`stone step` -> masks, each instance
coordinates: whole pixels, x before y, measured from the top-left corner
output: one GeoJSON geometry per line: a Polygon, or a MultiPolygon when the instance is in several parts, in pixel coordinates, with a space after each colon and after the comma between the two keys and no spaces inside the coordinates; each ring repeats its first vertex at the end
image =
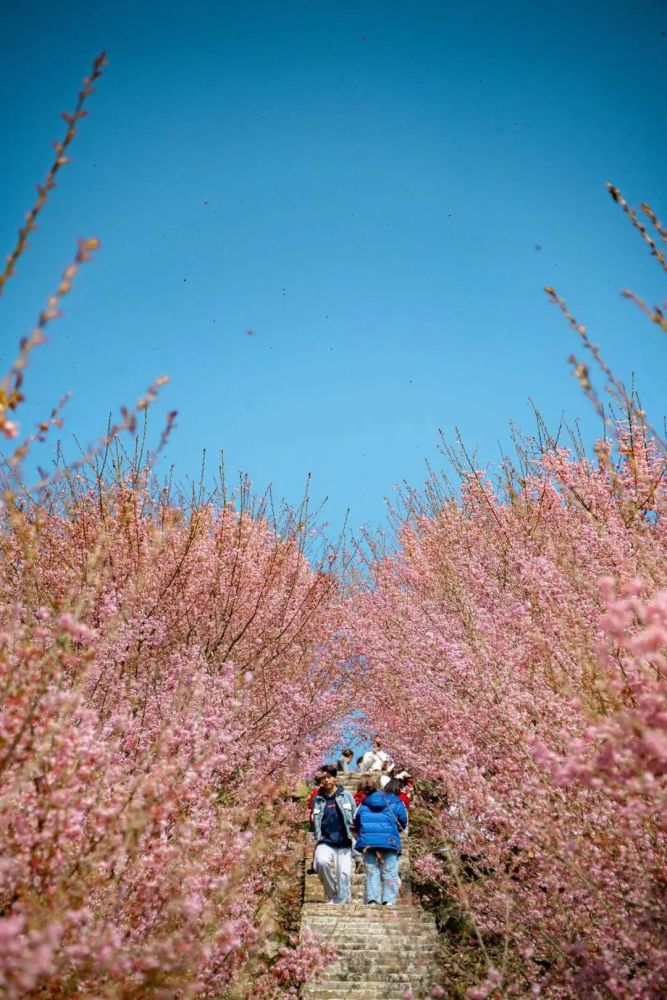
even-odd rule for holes
{"type": "MultiPolygon", "coordinates": [[[[312,890],[307,889],[304,898],[304,905],[308,906],[321,905],[330,905],[324,897],[324,890],[314,886],[312,890]]],[[[352,905],[373,906],[384,909],[381,903],[366,903],[366,900],[363,889],[356,890],[352,888],[352,905]]],[[[336,903],[336,906],[349,906],[351,903],[336,903]]],[[[399,894],[397,906],[400,906],[403,896],[399,894]]],[[[390,909],[398,908],[395,906],[390,909]]]]}
{"type": "MultiPolygon", "coordinates": [[[[367,981],[384,981],[388,982],[403,981],[406,975],[405,963],[401,953],[396,952],[393,956],[386,955],[377,960],[369,954],[365,955],[358,955],[355,961],[335,962],[325,969],[327,979],[338,979],[342,981],[355,981],[361,978],[367,981]]],[[[431,979],[433,965],[432,956],[425,950],[421,956],[411,956],[410,967],[410,977],[420,979],[431,979]]]]}
{"type": "MultiPolygon", "coordinates": [[[[378,919],[369,917],[368,919],[352,917],[348,919],[345,917],[346,905],[335,905],[325,904],[332,911],[330,915],[310,915],[304,912],[302,923],[306,923],[313,928],[321,926],[331,928],[348,928],[355,933],[360,933],[365,927],[371,932],[381,933],[387,930],[436,930],[433,921],[424,921],[419,919],[409,920],[404,917],[400,918],[396,915],[401,912],[398,907],[391,908],[392,918],[384,922],[378,919]]],[[[380,912],[386,912],[384,908],[377,907],[380,912]]],[[[323,904],[306,904],[310,906],[323,904]]]]}
{"type": "Polygon", "coordinates": [[[383,938],[370,936],[365,940],[363,947],[357,942],[337,936],[333,937],[320,936],[319,940],[326,940],[327,944],[334,944],[339,951],[334,961],[342,961],[343,951],[339,949],[345,949],[345,960],[349,960],[357,965],[360,959],[365,955],[371,960],[376,956],[391,965],[392,956],[400,956],[404,952],[409,953],[412,958],[431,955],[434,947],[438,945],[438,936],[402,934],[383,938]]]}
{"type": "Polygon", "coordinates": [[[362,990],[366,990],[370,993],[380,990],[384,987],[389,995],[395,990],[397,996],[402,996],[405,991],[414,987],[416,981],[408,972],[392,982],[379,982],[375,979],[368,979],[364,978],[347,981],[328,976],[325,971],[324,978],[315,983],[308,983],[305,990],[311,990],[314,986],[320,990],[339,990],[343,995],[347,995],[347,991],[358,993],[362,990]]]}
{"type": "Polygon", "coordinates": [[[302,1000],[404,1000],[407,992],[415,1000],[430,1000],[432,993],[430,988],[407,984],[400,985],[384,984],[364,984],[360,987],[354,985],[339,983],[320,986],[307,986],[301,994],[302,1000]]]}
{"type": "MultiPolygon", "coordinates": [[[[411,924],[403,923],[389,926],[367,925],[367,938],[380,939],[386,936],[392,938],[403,935],[407,937],[419,936],[436,938],[437,930],[433,927],[419,923],[411,924]]],[[[313,921],[303,918],[302,924],[303,928],[307,927],[315,933],[342,936],[351,939],[355,938],[360,939],[365,927],[358,925],[347,925],[335,922],[313,921]]]]}
{"type": "MultiPolygon", "coordinates": [[[[399,936],[412,937],[419,936],[424,937],[431,936],[434,940],[437,935],[437,930],[427,925],[417,924],[400,924],[381,927],[368,925],[367,932],[368,938],[379,939],[386,937],[393,938],[399,936]]],[[[304,919],[301,927],[308,927],[314,932],[353,939],[355,937],[359,938],[364,931],[364,926],[355,925],[346,926],[337,922],[315,921],[304,919]]]]}
{"type": "Polygon", "coordinates": [[[356,997],[367,996],[377,997],[394,996],[402,997],[406,989],[411,988],[409,980],[405,978],[394,983],[381,983],[365,980],[357,980],[353,982],[332,978],[326,978],[316,982],[310,982],[304,986],[301,996],[325,995],[334,998],[352,996],[356,997]]]}
{"type": "Polygon", "coordinates": [[[361,955],[369,954],[380,955],[384,957],[394,955],[398,950],[403,954],[408,954],[412,957],[424,954],[432,954],[438,947],[438,941],[436,937],[401,935],[380,939],[369,937],[366,942],[364,947],[360,947],[348,938],[335,935],[319,934],[315,939],[320,942],[335,947],[337,954],[341,960],[355,961],[361,955]]]}
{"type": "Polygon", "coordinates": [[[365,984],[359,988],[345,984],[328,984],[324,986],[307,986],[301,994],[302,1000],[404,1000],[407,990],[411,988],[411,994],[414,1000],[430,1000],[428,992],[413,988],[408,985],[394,987],[387,984],[365,984]]]}
{"type": "Polygon", "coordinates": [[[380,906],[370,903],[353,903],[308,903],[308,910],[304,913],[304,917],[308,914],[309,923],[341,924],[359,930],[364,927],[380,926],[385,927],[435,927],[433,917],[428,912],[424,917],[408,903],[396,906],[380,906]],[[314,912],[307,912],[314,906],[322,907],[314,912]],[[357,911],[362,908],[361,913],[357,911]]]}
{"type": "Polygon", "coordinates": [[[422,968],[426,962],[433,960],[433,956],[438,948],[438,941],[433,939],[401,938],[389,939],[379,943],[369,941],[365,949],[352,947],[350,942],[336,938],[330,938],[325,935],[317,938],[320,943],[329,945],[336,949],[337,961],[346,963],[346,967],[354,968],[363,971],[363,967],[359,964],[361,960],[367,961],[370,955],[376,957],[383,964],[392,965],[392,961],[395,956],[399,955],[422,968]]]}
{"type": "Polygon", "coordinates": [[[361,982],[379,984],[383,983],[391,985],[404,982],[407,978],[414,985],[433,987],[441,976],[441,972],[432,961],[417,964],[408,957],[402,969],[395,966],[390,968],[370,966],[360,968],[340,970],[338,967],[323,971],[324,981],[328,983],[338,982],[350,985],[361,982]]]}
{"type": "Polygon", "coordinates": [[[344,982],[339,980],[324,980],[319,983],[309,983],[303,989],[302,998],[319,998],[319,1000],[403,1000],[406,992],[410,989],[415,1000],[426,1000],[431,991],[430,983],[425,986],[405,977],[403,980],[391,983],[380,983],[373,981],[344,982]]]}
{"type": "Polygon", "coordinates": [[[409,924],[403,922],[384,926],[372,925],[346,924],[336,920],[309,920],[304,918],[301,925],[319,933],[340,934],[346,934],[350,937],[360,936],[364,930],[364,926],[368,926],[368,937],[382,937],[386,934],[403,934],[410,936],[417,934],[430,934],[434,936],[438,933],[435,927],[419,923],[409,924]]]}
{"type": "Polygon", "coordinates": [[[383,924],[370,921],[362,923],[333,918],[329,919],[309,919],[305,914],[301,922],[303,927],[308,926],[314,931],[326,931],[330,933],[341,933],[346,932],[351,936],[360,936],[365,929],[369,935],[381,937],[386,934],[396,934],[404,933],[410,935],[418,933],[437,935],[437,930],[434,925],[416,921],[410,922],[404,920],[383,924]]]}
{"type": "MultiPolygon", "coordinates": [[[[403,920],[381,924],[377,921],[360,922],[348,921],[341,917],[321,918],[310,918],[304,914],[302,925],[307,926],[314,930],[326,930],[330,932],[347,930],[350,934],[358,935],[365,929],[371,934],[381,936],[386,933],[429,933],[438,934],[434,925],[419,921],[407,921],[403,920]]],[[[337,910],[342,908],[336,907],[337,910]]]]}
{"type": "MultiPolygon", "coordinates": [[[[375,928],[368,927],[367,940],[380,944],[383,939],[392,940],[399,938],[427,940],[428,939],[437,940],[437,930],[423,925],[404,925],[402,926],[375,928]]],[[[350,940],[359,939],[364,929],[360,927],[345,927],[336,924],[316,923],[308,921],[303,921],[302,926],[305,930],[306,926],[314,933],[329,937],[335,936],[340,940],[350,940]]]]}
{"type": "MultiPolygon", "coordinates": [[[[301,922],[302,927],[308,926],[312,931],[342,934],[346,933],[361,940],[361,936],[364,932],[371,936],[380,938],[385,935],[405,934],[411,936],[415,934],[437,936],[438,932],[434,923],[407,919],[394,920],[383,923],[379,921],[348,921],[343,918],[311,918],[304,912],[301,922]]],[[[343,909],[337,906],[336,911],[343,909]]]]}
{"type": "Polygon", "coordinates": [[[350,904],[340,904],[318,903],[308,904],[307,909],[308,914],[312,916],[324,916],[330,919],[337,916],[347,922],[356,920],[360,920],[365,923],[372,921],[392,923],[404,919],[408,916],[413,920],[418,920],[430,924],[434,922],[433,915],[418,908],[410,899],[399,902],[398,906],[388,907],[354,902],[350,904]]]}
{"type": "MultiPolygon", "coordinates": [[[[437,931],[419,927],[386,928],[379,931],[369,931],[365,938],[369,947],[378,948],[393,947],[397,941],[405,941],[406,947],[410,943],[417,945],[431,945],[438,940],[437,931]]],[[[321,939],[340,941],[352,949],[355,942],[360,940],[361,929],[345,929],[340,927],[321,925],[314,925],[306,922],[301,925],[305,931],[306,927],[321,939]]]]}
{"type": "Polygon", "coordinates": [[[377,997],[381,1000],[392,997],[404,998],[406,991],[410,990],[413,997],[432,997],[432,991],[438,980],[428,977],[416,978],[412,976],[407,977],[404,973],[402,978],[391,981],[379,979],[359,979],[353,980],[333,979],[326,979],[318,984],[309,984],[301,996],[328,996],[334,998],[358,997],[363,998],[377,997]]]}

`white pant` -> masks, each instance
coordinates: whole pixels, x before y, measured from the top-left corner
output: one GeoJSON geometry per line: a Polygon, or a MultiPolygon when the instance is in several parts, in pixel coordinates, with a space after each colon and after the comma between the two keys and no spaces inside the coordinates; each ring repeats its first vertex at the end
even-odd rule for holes
{"type": "Polygon", "coordinates": [[[327,900],[342,904],[351,902],[352,853],[350,848],[335,848],[325,844],[318,844],[314,855],[313,866],[322,882],[327,900]]]}

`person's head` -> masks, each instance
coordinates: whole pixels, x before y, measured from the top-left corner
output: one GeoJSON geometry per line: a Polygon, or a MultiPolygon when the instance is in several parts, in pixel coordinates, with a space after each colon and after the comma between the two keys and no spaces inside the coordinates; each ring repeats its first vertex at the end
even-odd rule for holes
{"type": "Polygon", "coordinates": [[[398,795],[402,790],[402,785],[400,781],[396,778],[392,777],[385,785],[383,790],[389,794],[398,795]]]}
{"type": "Polygon", "coordinates": [[[361,769],[361,767],[363,763],[363,755],[357,757],[356,764],[358,769],[361,769]]]}
{"type": "Polygon", "coordinates": [[[369,772],[364,778],[360,785],[360,790],[369,795],[380,789],[380,774],[377,772],[369,772]]]}
{"type": "Polygon", "coordinates": [[[321,769],[320,787],[326,795],[332,795],[337,786],[337,781],[338,773],[335,765],[327,765],[321,769]]]}
{"type": "Polygon", "coordinates": [[[377,752],[381,750],[382,749],[382,745],[380,740],[376,738],[373,742],[373,750],[377,752]]]}
{"type": "Polygon", "coordinates": [[[353,758],[353,752],[351,749],[347,748],[342,751],[342,757],[344,757],[348,762],[352,760],[353,758]]]}

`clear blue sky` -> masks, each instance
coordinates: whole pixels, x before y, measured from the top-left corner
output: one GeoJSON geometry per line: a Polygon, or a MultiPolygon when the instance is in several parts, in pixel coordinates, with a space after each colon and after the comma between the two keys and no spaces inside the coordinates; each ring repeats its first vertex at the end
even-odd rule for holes
{"type": "Polygon", "coordinates": [[[24,419],[35,420],[66,388],[74,391],[64,431],[90,441],[104,430],[108,411],[135,400],[156,374],[172,376],[152,424],[156,436],[167,408],[180,411],[167,457],[182,480],[198,472],[203,446],[212,458],[224,447],[229,472],[245,469],[258,489],[272,482],[278,494],[297,502],[308,471],[334,528],[350,505],[353,525],[383,520],[383,499],[400,480],[422,481],[425,457],[437,461],[437,429],[458,426],[483,463],[496,457],[510,419],[529,426],[531,395],[550,421],[580,416],[591,434],[594,418],[567,368],[566,357],[579,345],[541,288],[552,283],[572,306],[621,378],[636,372],[646,405],[659,418],[665,377],[665,337],[618,294],[627,285],[654,304],[665,299],[664,278],[603,187],[611,179],[634,205],[645,199],[667,217],[665,96],[667,80],[667,4],[658,0],[597,3],[476,0],[464,2],[300,2],[106,2],[3,0],[1,53],[0,241],[7,250],[50,160],[50,141],[62,133],[61,111],[68,110],[96,52],[107,49],[110,59],[66,169],[26,257],[0,303],[3,367],[83,235],[99,235],[103,249],[82,274],[51,339],[30,368],[24,419]]]}

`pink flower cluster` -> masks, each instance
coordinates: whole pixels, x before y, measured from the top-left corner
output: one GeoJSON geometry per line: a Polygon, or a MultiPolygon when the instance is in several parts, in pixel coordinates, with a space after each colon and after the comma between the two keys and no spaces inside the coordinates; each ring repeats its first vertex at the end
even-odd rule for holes
{"type": "MultiPolygon", "coordinates": [[[[304,558],[302,525],[277,532],[241,496],[235,508],[230,504],[180,507],[152,487],[148,475],[106,481],[80,473],[46,503],[27,510],[9,504],[4,512],[0,596],[0,993],[9,998],[36,996],[157,997],[219,996],[248,960],[261,955],[264,940],[256,912],[286,865],[289,812],[286,793],[322,753],[347,707],[345,681],[331,689],[332,636],[340,633],[341,615],[336,578],[304,558]]],[[[319,963],[313,947],[283,956],[275,973],[295,980],[319,963]]]]}
{"type": "Polygon", "coordinates": [[[298,996],[299,987],[310,980],[318,977],[335,957],[335,948],[329,943],[319,941],[307,930],[300,943],[294,948],[282,948],[279,959],[271,969],[271,975],[278,986],[280,996],[289,995],[289,989],[293,991],[294,997],[298,996]]]}
{"type": "Polygon", "coordinates": [[[551,444],[529,459],[520,474],[506,469],[502,488],[474,469],[464,472],[459,493],[432,479],[423,495],[407,494],[397,522],[398,550],[374,562],[372,589],[358,587],[349,597],[348,630],[366,670],[365,722],[425,784],[431,811],[430,855],[418,862],[419,871],[453,897],[475,927],[482,949],[489,949],[486,981],[472,984],[470,996],[516,996],[656,998],[663,995],[667,974],[664,904],[667,887],[667,574],[667,488],[663,456],[640,429],[620,427],[617,451],[601,444],[596,464],[551,444]]]}

